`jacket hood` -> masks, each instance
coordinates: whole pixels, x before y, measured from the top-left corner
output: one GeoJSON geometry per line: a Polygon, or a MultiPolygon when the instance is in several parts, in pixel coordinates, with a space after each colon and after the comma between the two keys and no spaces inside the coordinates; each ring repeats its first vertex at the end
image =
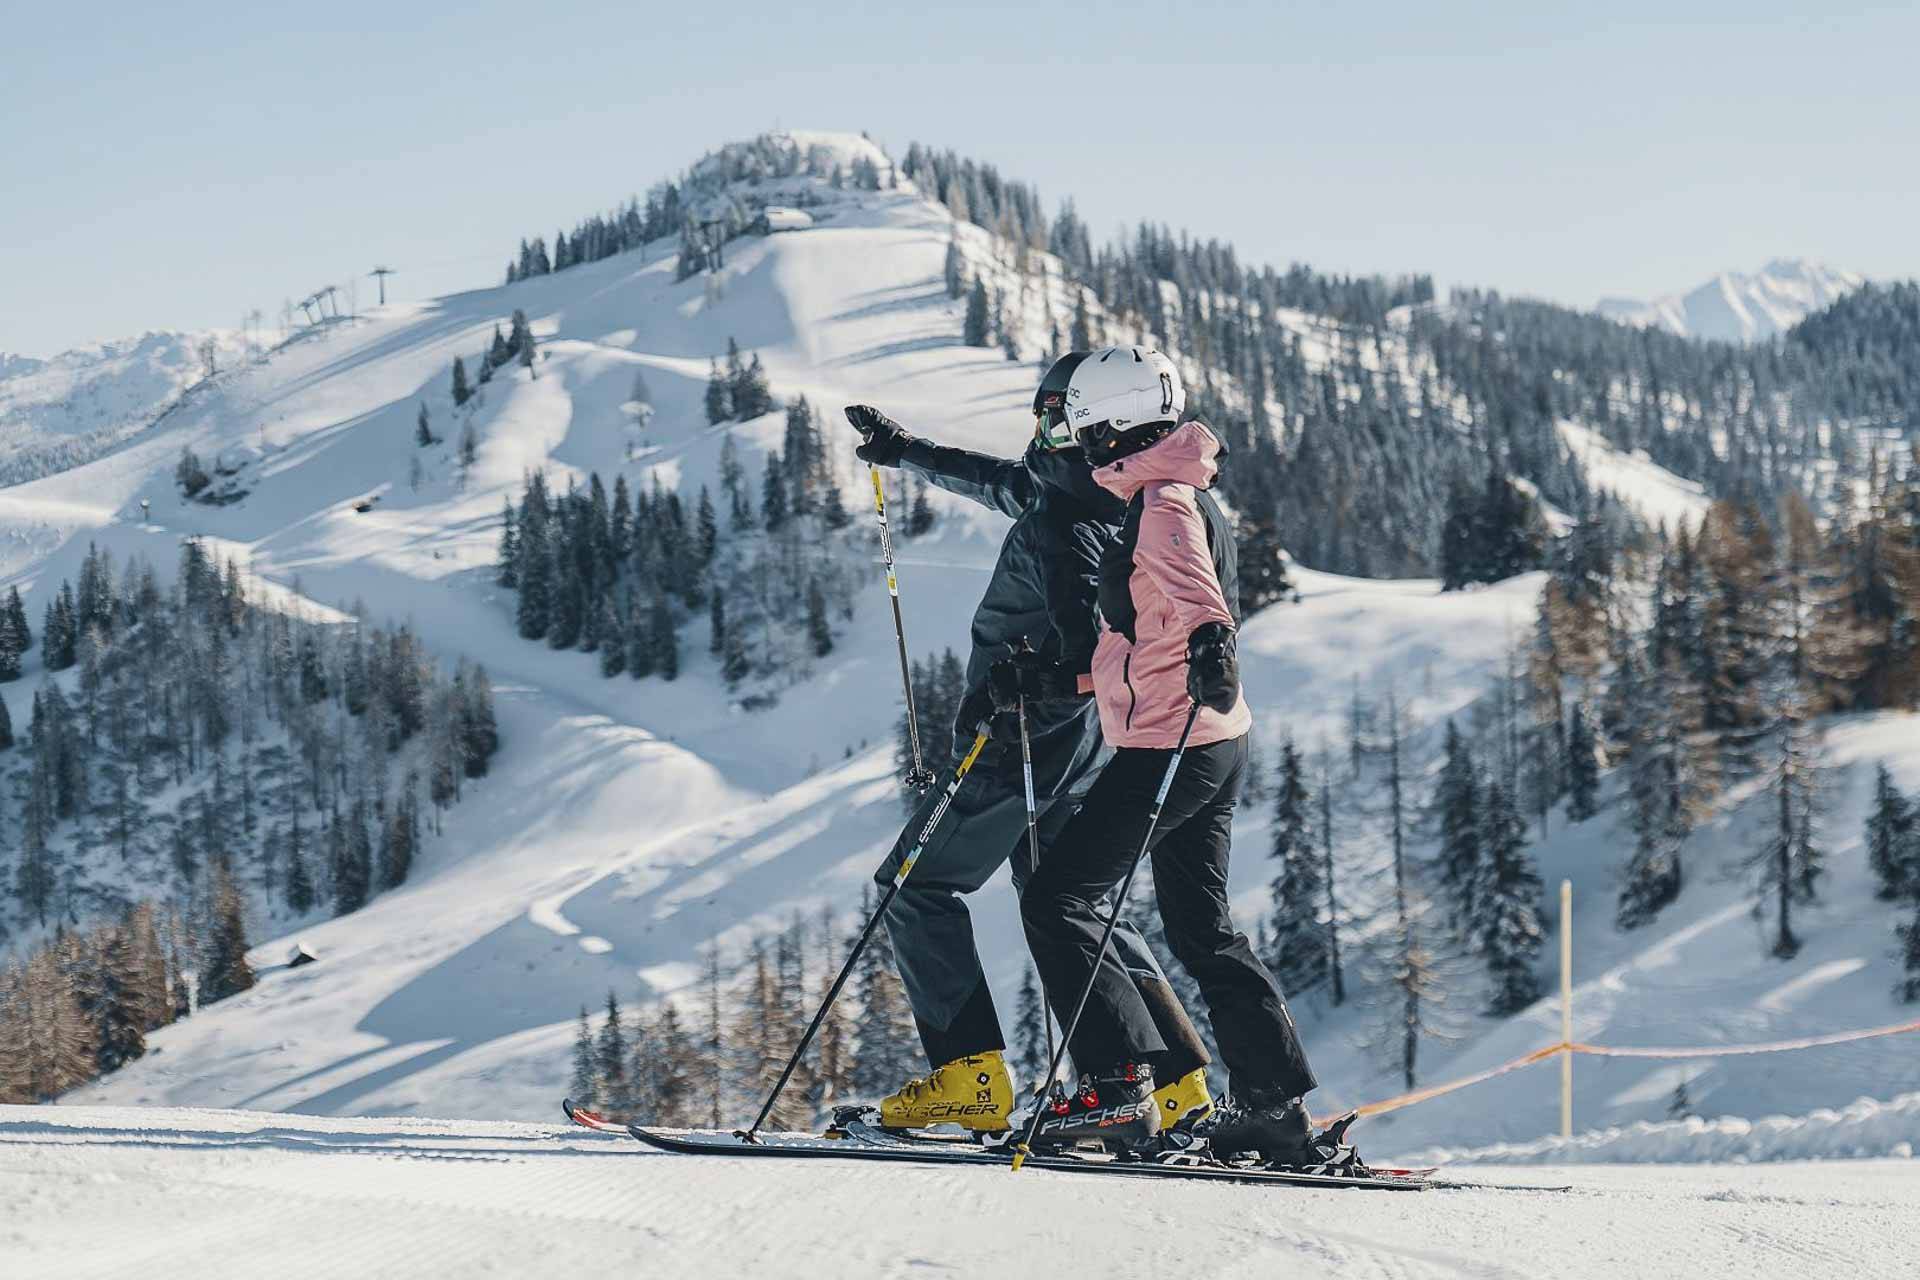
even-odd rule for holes
{"type": "Polygon", "coordinates": [[[1124,499],[1116,498],[1097,481],[1082,448],[1076,446],[1062,449],[1044,449],[1036,442],[1028,447],[1024,457],[1025,465],[1038,483],[1046,487],[1066,494],[1087,508],[1094,517],[1107,523],[1119,524],[1124,515],[1124,499]]]}
{"type": "Polygon", "coordinates": [[[1202,422],[1192,419],[1147,448],[1094,470],[1093,477],[1101,487],[1123,501],[1128,501],[1150,481],[1159,480],[1188,484],[1201,489],[1210,488],[1218,474],[1217,458],[1223,451],[1221,442],[1202,422]]]}

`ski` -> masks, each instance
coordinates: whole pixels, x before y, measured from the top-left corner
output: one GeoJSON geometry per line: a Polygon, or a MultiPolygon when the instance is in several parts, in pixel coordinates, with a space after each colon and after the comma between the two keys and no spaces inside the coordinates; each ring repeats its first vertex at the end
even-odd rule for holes
{"type": "MultiPolygon", "coordinates": [[[[838,1124],[826,1134],[765,1134],[748,1143],[735,1134],[706,1131],[663,1132],[636,1125],[624,1125],[567,1101],[562,1104],[570,1121],[597,1131],[624,1134],[658,1150],[678,1154],[765,1158],[862,1160],[931,1165],[957,1165],[1011,1168],[1011,1150],[984,1145],[966,1138],[898,1133],[855,1122],[838,1124]]],[[[1371,1177],[1337,1176],[1221,1163],[1199,1155],[1180,1157],[1177,1153],[1165,1161],[1123,1161],[1103,1152],[1035,1154],[1024,1163],[1031,1168],[1125,1176],[1256,1185],[1283,1185],[1362,1190],[1479,1190],[1568,1192],[1572,1187],[1460,1181],[1429,1176],[1422,1170],[1375,1170],[1371,1177]]]]}
{"type": "MultiPolygon", "coordinates": [[[[991,1136],[915,1128],[886,1128],[859,1114],[869,1112],[871,1107],[848,1107],[853,1115],[836,1115],[826,1131],[827,1138],[852,1138],[881,1147],[892,1142],[901,1146],[932,1146],[936,1148],[969,1148],[976,1151],[1003,1151],[1005,1136],[991,1136]]],[[[1170,1145],[1153,1158],[1180,1164],[1182,1155],[1187,1155],[1187,1168],[1196,1162],[1205,1169],[1245,1169],[1254,1173],[1282,1173],[1256,1165],[1237,1165],[1216,1158],[1202,1147],[1188,1152],[1170,1145]]],[[[1396,1165],[1367,1165],[1367,1169],[1384,1178],[1427,1178],[1441,1171],[1437,1164],[1424,1169],[1405,1169],[1396,1165]]],[[[1451,1180],[1443,1186],[1462,1186],[1451,1180]]],[[[1338,1176],[1339,1182],[1346,1182],[1346,1176],[1338,1176]]]]}

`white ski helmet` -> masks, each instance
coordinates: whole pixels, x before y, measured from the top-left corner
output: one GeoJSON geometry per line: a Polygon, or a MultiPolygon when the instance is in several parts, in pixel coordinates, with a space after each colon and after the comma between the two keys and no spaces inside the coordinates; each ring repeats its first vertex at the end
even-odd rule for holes
{"type": "Polygon", "coordinates": [[[1178,423],[1185,407],[1185,395],[1179,372],[1171,360],[1155,349],[1137,346],[1118,346],[1092,352],[1073,370],[1066,394],[1066,412],[1069,425],[1077,432],[1103,423],[1115,434],[1146,423],[1178,423]]]}

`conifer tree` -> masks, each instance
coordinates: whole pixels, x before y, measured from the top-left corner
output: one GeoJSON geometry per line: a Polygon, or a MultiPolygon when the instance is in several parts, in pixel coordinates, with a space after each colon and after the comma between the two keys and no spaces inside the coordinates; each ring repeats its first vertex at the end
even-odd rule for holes
{"type": "Polygon", "coordinates": [[[1891,775],[1884,762],[1877,765],[1872,806],[1866,825],[1866,844],[1868,864],[1876,879],[1876,894],[1881,900],[1898,901],[1920,893],[1920,832],[1912,805],[1893,783],[1891,775]]]}
{"type": "Polygon", "coordinates": [[[1475,895],[1482,882],[1483,840],[1490,829],[1482,805],[1482,780],[1470,748],[1452,721],[1448,722],[1444,745],[1444,762],[1436,786],[1433,803],[1439,830],[1437,865],[1439,884],[1447,900],[1451,922],[1462,937],[1470,937],[1477,914],[1475,895]]]}
{"type": "Polygon", "coordinates": [[[1271,853],[1280,866],[1271,884],[1272,909],[1269,953],[1275,976],[1289,994],[1318,988],[1329,979],[1328,926],[1319,917],[1327,902],[1323,859],[1310,834],[1312,798],[1306,785],[1304,762],[1291,736],[1283,741],[1278,769],[1271,853]]]}
{"type": "Polygon", "coordinates": [[[696,525],[695,548],[699,564],[703,568],[711,564],[717,551],[719,543],[719,528],[716,512],[707,486],[703,485],[700,490],[696,511],[696,525]]]}
{"type": "Polygon", "coordinates": [[[10,715],[7,710],[4,698],[0,698],[0,751],[8,750],[14,745],[15,741],[10,715]]]}
{"type": "Polygon", "coordinates": [[[943,270],[943,275],[947,296],[957,300],[965,290],[965,261],[958,244],[957,234],[950,237],[946,252],[943,270]]]}
{"type": "Polygon", "coordinates": [[[904,531],[908,537],[918,537],[931,530],[935,521],[935,514],[928,495],[928,485],[916,476],[912,483],[910,504],[904,531]]]}
{"type": "Polygon", "coordinates": [[[761,507],[762,523],[769,533],[775,532],[785,524],[789,509],[783,459],[778,450],[767,454],[763,476],[761,507]]]}
{"type": "Polygon", "coordinates": [[[709,425],[716,425],[730,421],[735,417],[731,384],[723,377],[718,361],[710,359],[710,369],[704,400],[706,417],[709,425]]]}
{"type": "Polygon", "coordinates": [[[1087,303],[1087,293],[1085,289],[1076,290],[1074,315],[1071,322],[1070,337],[1071,349],[1078,351],[1090,351],[1094,346],[1091,323],[1087,303]]]}
{"type": "Polygon", "coordinates": [[[1590,721],[1583,705],[1575,703],[1570,718],[1567,739],[1567,820],[1574,823],[1584,822],[1596,814],[1599,776],[1598,748],[1590,721]]]}
{"type": "Polygon", "coordinates": [[[304,914],[314,906],[317,896],[304,846],[299,806],[295,805],[292,812],[287,843],[287,869],[285,888],[287,905],[295,914],[304,914]]]}
{"type": "Polygon", "coordinates": [[[717,945],[711,944],[705,950],[702,983],[702,1026],[697,1042],[695,1065],[694,1095],[690,1102],[690,1109],[704,1113],[709,1124],[716,1129],[722,1125],[724,1096],[729,1082],[729,1046],[725,1028],[721,958],[717,945]]]}
{"type": "Polygon", "coordinates": [[[595,1075],[599,1088],[599,1104],[617,1117],[631,1116],[634,1109],[634,1099],[627,1074],[628,1058],[628,1042],[620,1008],[615,993],[610,989],[607,996],[606,1014],[594,1046],[595,1075]]]}
{"type": "Polygon", "coordinates": [[[1775,818],[1763,843],[1745,861],[1754,874],[1754,916],[1761,919],[1770,906],[1775,918],[1770,953],[1778,959],[1792,959],[1802,946],[1792,926],[1792,907],[1813,901],[1826,858],[1816,839],[1817,812],[1815,742],[1811,726],[1789,719],[1777,733],[1777,757],[1769,776],[1768,793],[1775,818]]]}
{"type": "Polygon", "coordinates": [[[993,345],[993,336],[990,330],[990,305],[985,285],[982,280],[976,279],[968,297],[963,324],[963,341],[967,346],[986,347],[993,345]]]}
{"type": "Polygon", "coordinates": [[[676,679],[679,672],[679,653],[676,621],[664,595],[655,595],[648,621],[651,657],[651,668],[664,679],[670,681],[676,679]]]}
{"type": "Polygon", "coordinates": [[[1901,945],[1899,955],[1902,967],[1902,976],[1895,988],[1896,995],[1904,1003],[1920,1002],[1920,893],[1913,896],[1914,915],[1907,923],[1897,926],[1896,933],[1901,945]]]}
{"type": "Polygon", "coordinates": [[[18,645],[18,652],[23,653],[30,651],[34,642],[17,584],[10,588],[4,612],[4,623],[18,645]]]}
{"type": "Polygon", "coordinates": [[[1474,895],[1474,935],[1487,964],[1491,983],[1489,1013],[1506,1017],[1529,1006],[1539,995],[1539,983],[1534,967],[1545,936],[1538,916],[1542,883],[1525,843],[1525,823],[1505,789],[1496,781],[1486,789],[1483,843],[1484,852],[1474,895]]]}
{"type": "Polygon", "coordinates": [[[625,670],[628,639],[623,622],[610,597],[602,597],[595,614],[595,632],[598,637],[599,669],[603,678],[613,678],[625,670]]]}
{"type": "Polygon", "coordinates": [[[811,651],[815,657],[824,657],[831,653],[833,648],[833,636],[826,614],[826,603],[817,579],[809,579],[806,598],[806,625],[811,651]]]}
{"type": "Polygon", "coordinates": [[[244,901],[232,878],[226,858],[215,860],[210,946],[200,985],[202,1003],[210,1003],[249,989],[255,984],[255,976],[246,958],[248,946],[244,921],[244,901]]]}
{"type": "Polygon", "coordinates": [[[469,385],[466,371],[462,358],[456,355],[452,368],[452,380],[451,395],[456,407],[464,406],[471,397],[472,391],[469,385]]]}
{"type": "Polygon", "coordinates": [[[431,432],[428,411],[423,401],[419,406],[416,419],[415,438],[415,444],[420,447],[426,447],[435,443],[435,438],[431,432]]]}
{"type": "Polygon", "coordinates": [[[600,1106],[600,1096],[596,1045],[587,1010],[584,1005],[580,1009],[573,1051],[572,1070],[568,1097],[575,1105],[591,1109],[600,1106]]]}

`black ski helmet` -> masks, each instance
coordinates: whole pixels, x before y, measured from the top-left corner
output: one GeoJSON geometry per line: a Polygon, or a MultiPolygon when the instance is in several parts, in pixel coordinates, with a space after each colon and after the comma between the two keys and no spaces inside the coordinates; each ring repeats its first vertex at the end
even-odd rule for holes
{"type": "Polygon", "coordinates": [[[1073,432],[1066,419],[1065,407],[1067,391],[1074,371],[1087,358],[1086,351],[1071,351],[1057,359],[1048,369],[1034,395],[1035,439],[1044,449],[1058,449],[1075,445],[1073,432]]]}

